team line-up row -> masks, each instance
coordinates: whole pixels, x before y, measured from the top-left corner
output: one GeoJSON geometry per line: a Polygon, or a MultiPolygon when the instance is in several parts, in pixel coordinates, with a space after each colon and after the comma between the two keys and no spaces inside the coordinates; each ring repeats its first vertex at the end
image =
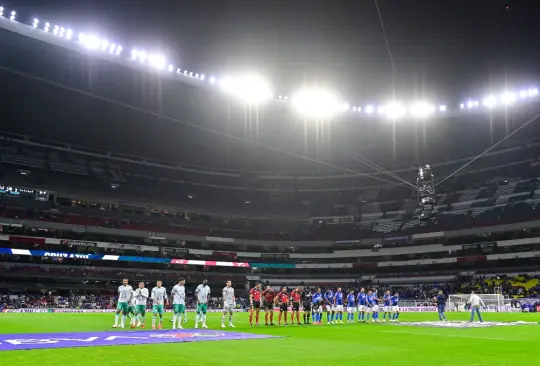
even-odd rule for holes
{"type": "MultiPolygon", "coordinates": [[[[292,306],[291,322],[300,325],[300,308],[303,307],[303,324],[322,324],[322,310],[326,310],[328,324],[343,323],[343,313],[346,308],[348,323],[355,322],[355,313],[358,312],[358,322],[364,322],[370,321],[380,323],[379,312],[379,302],[384,302],[382,321],[397,322],[399,317],[399,294],[386,291],[381,299],[377,296],[377,289],[365,291],[363,287],[356,296],[352,289],[347,295],[339,287],[335,292],[329,288],[324,294],[320,288],[314,291],[297,287],[289,293],[284,286],[278,293],[270,285],[263,291],[259,282],[249,293],[250,306],[249,325],[259,326],[259,317],[261,308],[265,310],[265,325],[274,327],[274,306],[279,308],[278,324],[288,325],[288,309],[292,306]]],[[[161,281],[157,281],[156,285],[150,293],[143,282],[139,283],[138,287],[135,291],[128,283],[128,279],[124,279],[118,289],[118,303],[113,328],[125,328],[126,317],[130,317],[130,327],[145,327],[146,311],[148,300],[152,300],[152,329],[162,329],[164,305],[169,303],[167,292],[161,281]]],[[[171,292],[173,309],[172,328],[182,328],[182,323],[187,323],[185,280],[181,279],[173,288],[171,292]]],[[[210,289],[206,280],[195,289],[196,301],[196,310],[195,329],[202,323],[202,328],[207,328],[206,319],[210,289]]],[[[226,327],[224,323],[228,314],[229,327],[235,327],[232,320],[236,302],[235,292],[231,281],[227,281],[222,291],[223,302],[221,326],[226,327]]]]}

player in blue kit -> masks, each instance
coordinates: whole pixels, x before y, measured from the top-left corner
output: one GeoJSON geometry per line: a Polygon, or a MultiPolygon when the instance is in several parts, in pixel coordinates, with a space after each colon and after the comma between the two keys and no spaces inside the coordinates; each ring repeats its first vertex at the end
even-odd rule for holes
{"type": "Polygon", "coordinates": [[[321,291],[321,288],[318,288],[317,291],[312,297],[313,324],[321,324],[322,316],[322,311],[323,295],[321,291]]]}
{"type": "Polygon", "coordinates": [[[400,314],[399,309],[399,294],[397,291],[391,298],[391,306],[392,316],[391,321],[396,322],[398,322],[399,314],[400,314]]]}
{"type": "Polygon", "coordinates": [[[335,292],[334,301],[334,308],[335,318],[336,324],[339,320],[339,323],[343,324],[343,313],[344,295],[341,288],[338,288],[336,294],[335,292]]]}
{"type": "Polygon", "coordinates": [[[347,297],[347,311],[348,315],[347,319],[347,323],[352,323],[354,322],[355,304],[355,299],[354,290],[351,290],[347,297]]]}
{"type": "MultiPolygon", "coordinates": [[[[368,293],[366,297],[366,320],[368,323],[370,319],[370,315],[373,316],[373,302],[374,304],[373,298],[374,296],[372,290],[368,290],[368,293]]],[[[373,322],[373,317],[372,320],[373,322]]]]}
{"type": "Polygon", "coordinates": [[[377,289],[373,290],[372,299],[371,297],[372,322],[380,322],[379,315],[379,302],[381,301],[378,297],[377,293],[377,289]]]}
{"type": "Polygon", "coordinates": [[[436,302],[437,306],[438,313],[439,319],[442,322],[446,322],[448,321],[444,313],[445,313],[446,301],[447,301],[446,297],[443,292],[444,291],[439,291],[438,296],[434,297],[434,301],[436,302]]]}
{"type": "Polygon", "coordinates": [[[358,314],[358,321],[361,322],[365,322],[366,311],[367,303],[367,296],[364,288],[361,288],[361,289],[357,296],[358,314]]]}
{"type": "Polygon", "coordinates": [[[383,296],[383,317],[382,321],[385,322],[387,321],[386,319],[388,315],[388,321],[390,321],[391,319],[391,294],[390,290],[387,290],[383,296]]]}
{"type": "Polygon", "coordinates": [[[334,293],[332,289],[328,289],[325,294],[326,305],[327,315],[327,323],[329,324],[333,324],[334,316],[335,305],[334,301],[335,301],[334,297],[334,293]]]}

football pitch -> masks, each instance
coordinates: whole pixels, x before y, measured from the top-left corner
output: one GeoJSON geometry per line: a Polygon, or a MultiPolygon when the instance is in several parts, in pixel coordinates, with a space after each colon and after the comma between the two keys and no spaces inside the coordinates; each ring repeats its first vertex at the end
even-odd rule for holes
{"type": "MultiPolygon", "coordinates": [[[[10,313],[0,313],[0,350],[8,337],[14,344],[16,339],[26,337],[44,341],[60,337],[50,333],[62,333],[61,338],[85,339],[85,346],[49,349],[0,351],[0,360],[0,365],[50,366],[97,365],[238,365],[336,365],[341,364],[356,365],[369,363],[373,365],[416,365],[427,362],[431,365],[513,365],[540,364],[540,314],[510,313],[484,313],[484,320],[490,322],[533,322],[537,324],[505,326],[498,325],[482,328],[442,328],[424,323],[435,320],[436,313],[401,313],[400,323],[420,323],[406,326],[388,323],[374,324],[364,324],[314,325],[270,327],[248,327],[248,313],[234,314],[236,329],[220,328],[221,314],[211,313],[208,317],[209,331],[193,330],[194,314],[190,313],[190,318],[183,332],[171,332],[170,313],[166,314],[163,331],[112,329],[114,314],[10,313]],[[144,335],[150,334],[154,338],[151,344],[137,344],[137,338],[128,341],[136,344],[129,345],[92,346],[94,339],[114,339],[126,335],[145,339],[144,335]],[[274,338],[249,339],[249,334],[274,336],[274,338]],[[230,340],[233,335],[241,333],[236,340],[230,340]],[[187,337],[193,337],[188,342],[183,341],[187,337]]],[[[447,313],[449,320],[456,322],[468,320],[468,313],[447,313]]],[[[147,325],[151,323],[151,316],[147,316],[147,325]]]]}

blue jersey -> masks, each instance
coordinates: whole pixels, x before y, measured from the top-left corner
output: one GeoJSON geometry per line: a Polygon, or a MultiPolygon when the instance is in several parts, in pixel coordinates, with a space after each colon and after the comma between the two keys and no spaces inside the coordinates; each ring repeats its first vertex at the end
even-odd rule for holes
{"type": "Polygon", "coordinates": [[[322,299],[323,298],[322,293],[315,293],[314,295],[313,293],[312,299],[312,303],[314,304],[318,304],[322,299]]]}
{"type": "Polygon", "coordinates": [[[344,301],[343,293],[341,292],[336,292],[334,299],[334,303],[337,305],[343,305],[343,299],[344,301]]]}
{"type": "Polygon", "coordinates": [[[398,306],[399,298],[399,296],[392,296],[391,299],[391,305],[394,306],[398,306]]]}
{"type": "Polygon", "coordinates": [[[332,292],[331,290],[326,292],[326,296],[325,296],[328,303],[333,304],[334,304],[334,295],[333,290],[332,292]]]}
{"type": "Polygon", "coordinates": [[[438,295],[436,299],[437,300],[437,304],[440,305],[446,305],[446,298],[444,294],[440,295],[438,295]]]}
{"type": "Polygon", "coordinates": [[[373,305],[375,304],[374,300],[374,296],[370,294],[368,294],[367,297],[367,304],[369,305],[373,305]]]}
{"type": "Polygon", "coordinates": [[[367,303],[367,297],[365,292],[360,292],[357,297],[358,305],[366,305],[367,303]]]}
{"type": "Polygon", "coordinates": [[[354,294],[349,294],[347,297],[347,306],[349,307],[353,307],[355,302],[355,298],[354,294]]]}
{"type": "Polygon", "coordinates": [[[383,302],[384,306],[390,306],[391,304],[391,296],[389,294],[385,294],[383,297],[383,302]]]}

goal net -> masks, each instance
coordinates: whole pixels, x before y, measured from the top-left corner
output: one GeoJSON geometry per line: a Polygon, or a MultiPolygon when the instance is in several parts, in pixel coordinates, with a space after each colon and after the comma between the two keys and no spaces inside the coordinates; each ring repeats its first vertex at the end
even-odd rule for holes
{"type": "MultiPolygon", "coordinates": [[[[505,300],[502,294],[477,294],[483,301],[488,309],[494,311],[504,311],[505,305],[505,300]]],[[[449,311],[466,311],[466,305],[471,295],[469,294],[451,294],[448,298],[448,302],[447,306],[449,311]]]]}

